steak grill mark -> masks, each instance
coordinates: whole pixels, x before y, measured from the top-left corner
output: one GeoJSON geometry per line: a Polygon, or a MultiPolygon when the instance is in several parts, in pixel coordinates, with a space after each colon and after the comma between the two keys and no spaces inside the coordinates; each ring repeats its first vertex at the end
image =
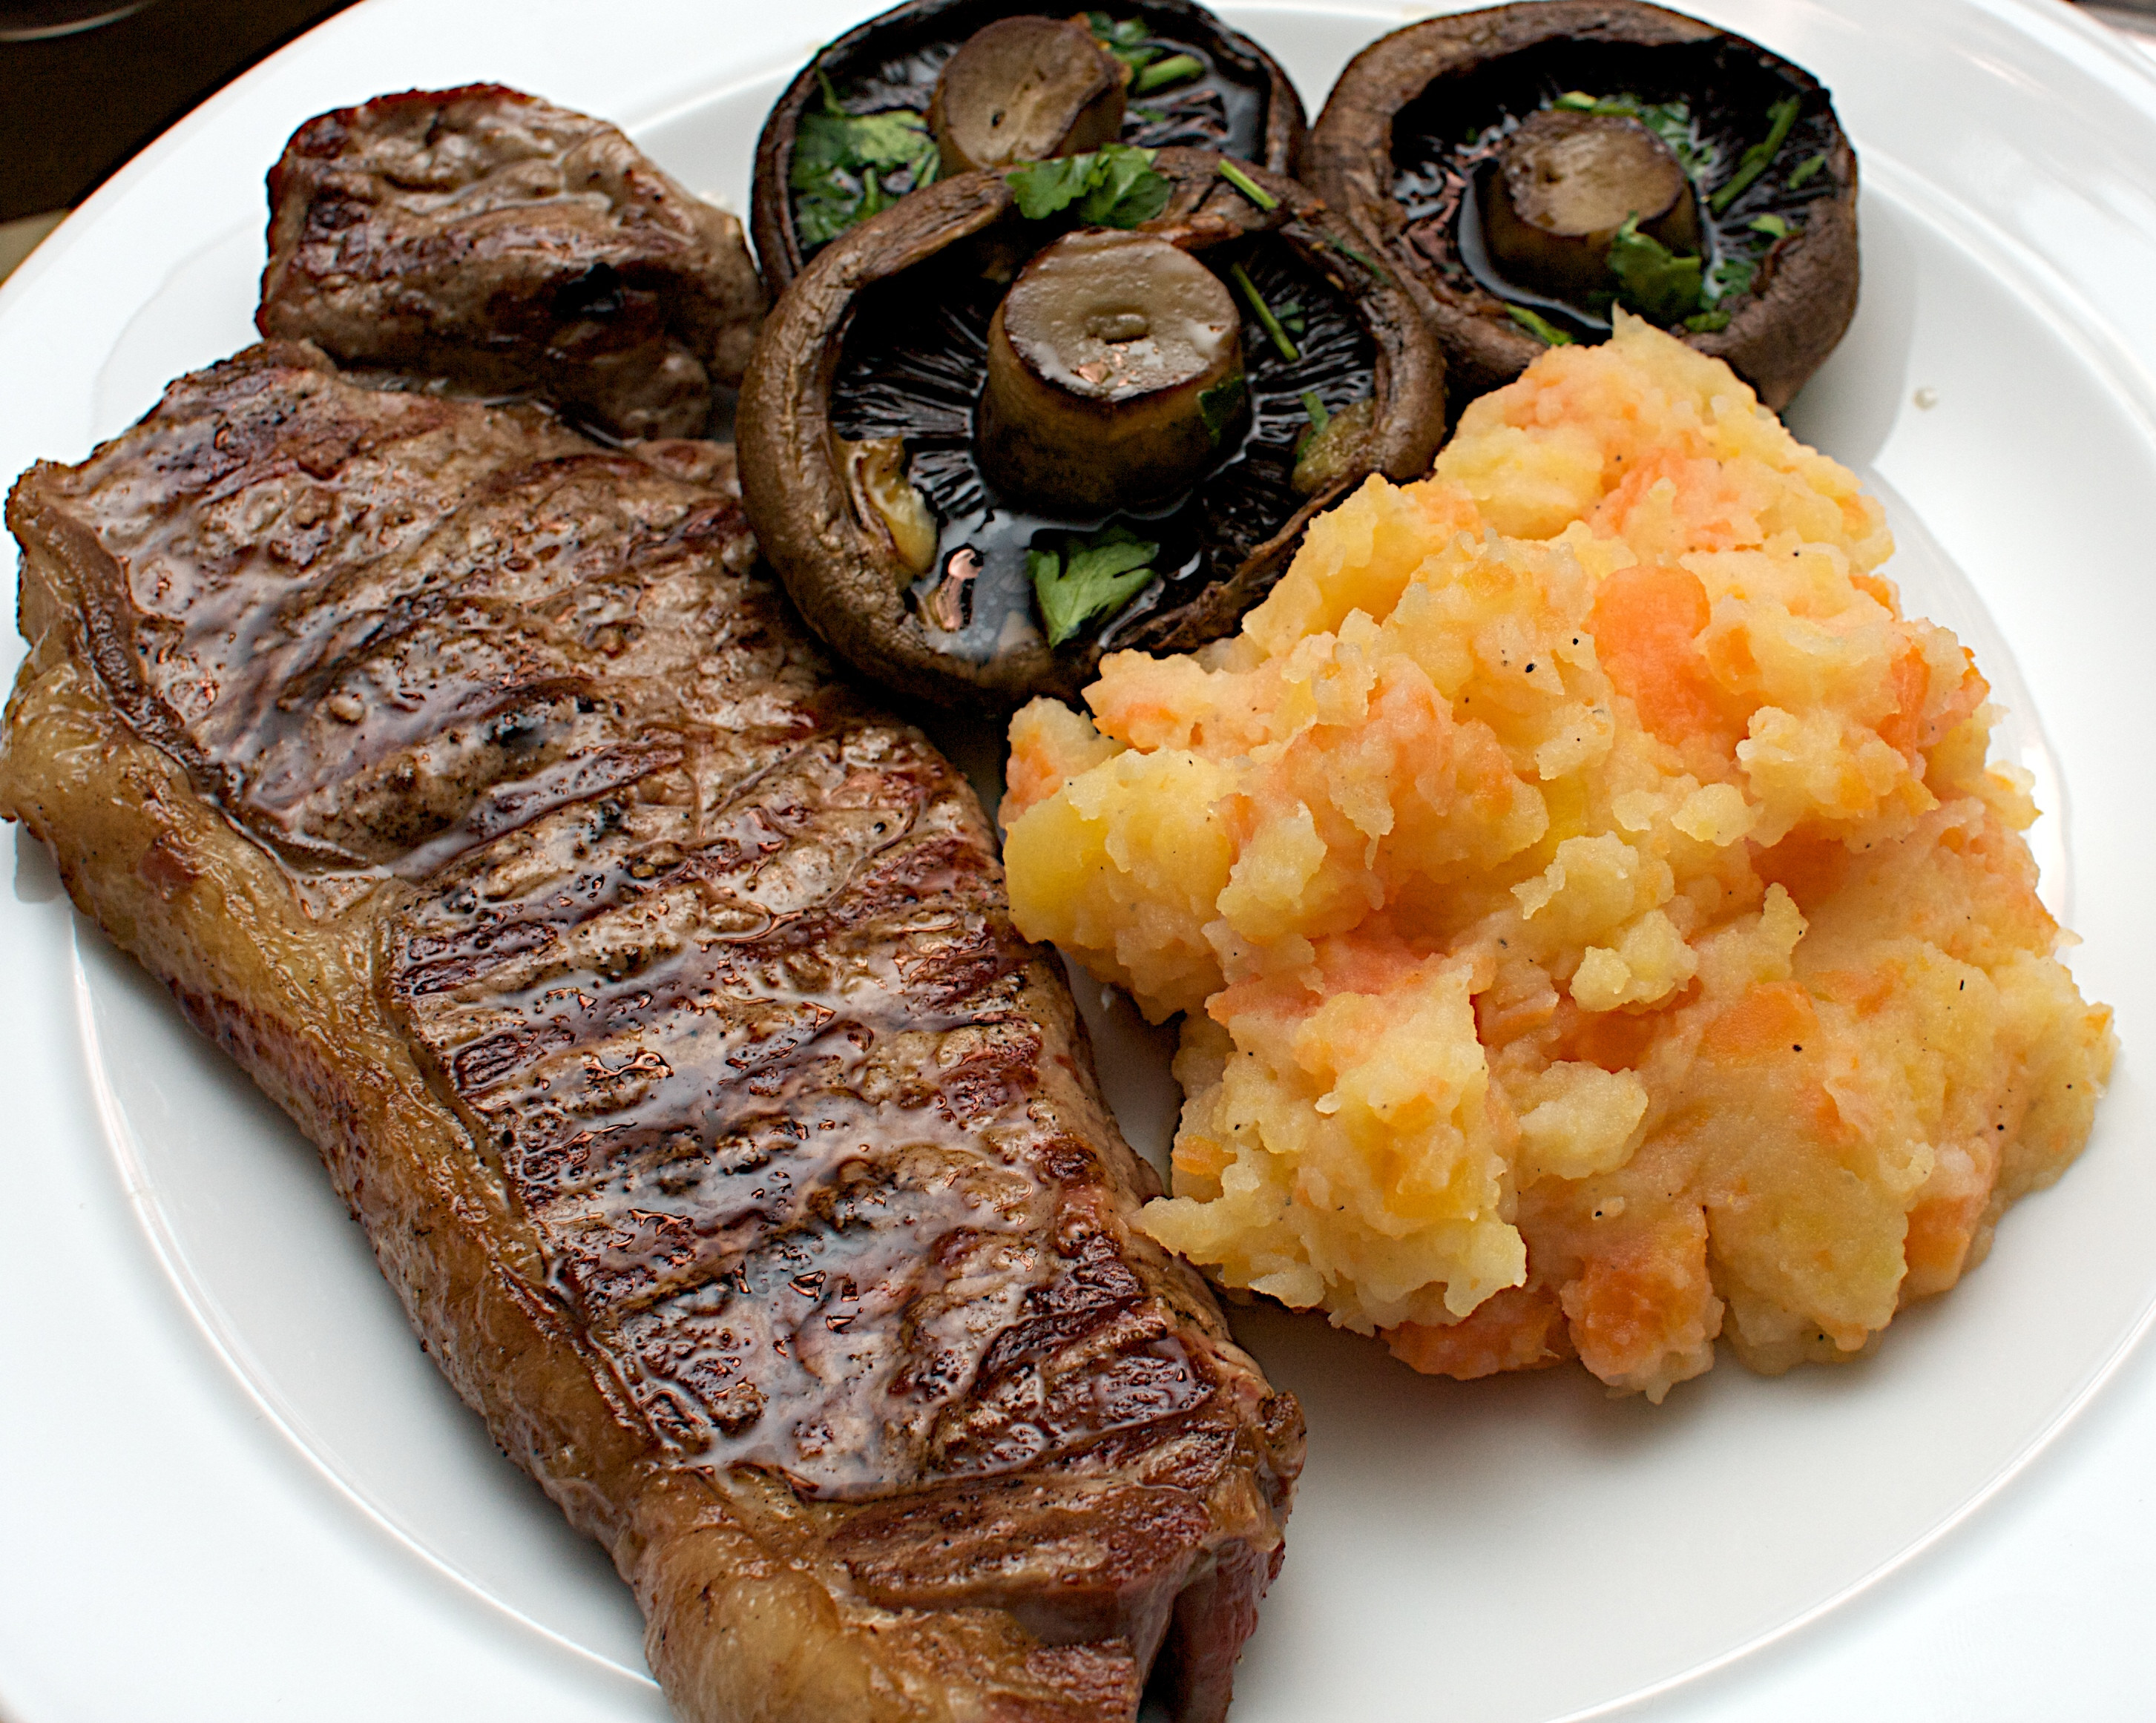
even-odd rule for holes
{"type": "MultiPolygon", "coordinates": [[[[1300,1451],[1299,1413],[1236,1351],[1197,1279],[1133,1229],[1135,1203],[1154,1187],[1101,1113],[1061,982],[1011,926],[991,837],[965,783],[917,732],[860,705],[808,642],[764,575],[711,445],[601,451],[539,413],[354,387],[304,348],[270,346],[177,383],[150,418],[75,469],[38,468],[10,505],[27,549],[24,621],[40,642],[12,717],[4,787],[13,809],[41,807],[78,756],[23,736],[44,664],[65,685],[92,666],[116,719],[166,753],[290,886],[281,957],[305,970],[311,939],[373,959],[352,1008],[395,1031],[468,1136],[490,1206],[424,1187],[392,1126],[377,1142],[341,1134],[377,1073],[336,1056],[281,996],[224,997],[166,972],[191,1013],[270,1085],[294,1090],[416,1319],[459,1386],[575,1515],[619,1542],[654,1618],[654,1664],[683,1704],[688,1625],[731,1583],[678,1536],[681,1479],[708,1494],[699,1515],[816,1580],[842,1624],[880,1610],[876,1657],[973,1693],[1030,1694],[1044,1719],[1124,1715],[1173,1618],[1183,1715],[1215,1719],[1277,1540],[1300,1451]],[[424,1290],[436,1225],[481,1233],[503,1296],[562,1374],[531,1403],[492,1403],[501,1320],[424,1290]],[[578,1459],[619,1433],[550,1423],[594,1390],[613,1423],[645,1428],[649,1472],[615,1476],[602,1510],[578,1459]],[[377,1201],[430,1217],[385,1238],[377,1201]]],[[[155,841],[124,876],[127,917],[177,915],[180,937],[246,939],[247,929],[187,923],[230,828],[216,840],[155,841]]]]}

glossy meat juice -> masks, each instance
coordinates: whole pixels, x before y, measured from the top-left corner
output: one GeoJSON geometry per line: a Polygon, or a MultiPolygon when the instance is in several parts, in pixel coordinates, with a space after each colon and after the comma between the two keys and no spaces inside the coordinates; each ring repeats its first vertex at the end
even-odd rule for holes
{"type": "Polygon", "coordinates": [[[305,347],[270,346],[177,382],[146,420],[74,469],[41,464],[16,487],[8,516],[26,551],[23,623],[33,643],[0,754],[0,804],[52,847],[75,901],[148,966],[313,1136],[429,1349],[509,1454],[611,1552],[648,1611],[654,1670],[685,1718],[880,1719],[1132,1717],[1150,1669],[1179,1716],[1215,1718],[1270,1572],[1301,1451],[1300,1414],[1230,1341],[1208,1293],[1132,1223],[1155,1182],[1106,1119],[1061,977],[1011,928],[993,839],[968,788],[917,732],[868,706],[834,676],[761,572],[717,444],[597,445],[541,412],[355,387],[305,347]]]}

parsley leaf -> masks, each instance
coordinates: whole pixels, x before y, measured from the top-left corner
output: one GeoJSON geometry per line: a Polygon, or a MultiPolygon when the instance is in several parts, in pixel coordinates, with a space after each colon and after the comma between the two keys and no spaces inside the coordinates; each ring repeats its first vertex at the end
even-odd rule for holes
{"type": "Polygon", "coordinates": [[[1152,564],[1161,549],[1157,542],[1141,541],[1126,529],[1111,526],[1086,541],[1073,541],[1064,556],[1052,551],[1029,551],[1026,571],[1033,584],[1051,648],[1064,644],[1089,622],[1120,609],[1155,577],[1152,564]]]}
{"type": "Polygon", "coordinates": [[[802,239],[810,245],[825,244],[897,200],[886,182],[901,176],[910,176],[905,189],[916,189],[935,181],[939,164],[938,147],[923,115],[906,110],[856,115],[838,110],[827,87],[824,110],[803,113],[798,125],[788,176],[789,187],[797,194],[796,225],[802,239]]]}
{"type": "Polygon", "coordinates": [[[1109,143],[1094,152],[1028,165],[1005,173],[1021,213],[1029,219],[1040,219],[1075,204],[1077,218],[1086,224],[1127,228],[1154,218],[1165,208],[1173,190],[1169,180],[1152,169],[1156,151],[1109,143]]]}
{"type": "Polygon", "coordinates": [[[1200,392],[1199,402],[1200,414],[1211,443],[1217,448],[1241,409],[1247,392],[1245,374],[1239,370],[1200,392]]]}
{"type": "Polygon", "coordinates": [[[1094,153],[1096,175],[1076,210],[1081,220],[1091,224],[1127,228],[1158,216],[1168,202],[1173,188],[1168,178],[1152,169],[1155,151],[1110,143],[1094,153]]]}
{"type": "Polygon", "coordinates": [[[1751,289],[1756,273],[1756,265],[1749,259],[1732,257],[1718,263],[1710,274],[1702,296],[1712,304],[1741,295],[1751,289]]]}
{"type": "Polygon", "coordinates": [[[1609,264],[1620,285],[1619,297],[1631,309],[1654,321],[1666,324],[1697,310],[1702,299],[1703,262],[1700,256],[1677,256],[1649,234],[1639,232],[1637,214],[1628,218],[1610,244],[1609,264]]]}
{"type": "Polygon", "coordinates": [[[1068,206],[1086,192],[1094,170],[1094,159],[1091,154],[1050,159],[1005,173],[1021,214],[1029,219],[1041,219],[1068,206]]]}
{"type": "Polygon", "coordinates": [[[1160,47],[1148,44],[1149,32],[1143,21],[1137,19],[1111,20],[1107,13],[1096,10],[1086,13],[1086,27],[1106,49],[1137,74],[1163,53],[1160,47]]]}

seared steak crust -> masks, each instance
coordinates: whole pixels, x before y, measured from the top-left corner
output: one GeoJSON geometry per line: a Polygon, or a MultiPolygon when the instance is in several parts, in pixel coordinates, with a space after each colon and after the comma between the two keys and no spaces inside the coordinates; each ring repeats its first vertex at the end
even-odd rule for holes
{"type": "Polygon", "coordinates": [[[321,115],[299,129],[270,175],[269,255],[257,324],[265,336],[312,339],[341,363],[437,376],[469,391],[496,395],[536,392],[619,438],[701,436],[712,414],[714,386],[738,384],[764,310],[764,294],[737,218],[690,194],[609,125],[496,85],[390,95],[321,115]]]}
{"type": "Polygon", "coordinates": [[[33,647],[8,712],[0,807],[51,845],[75,901],[143,961],[313,1136],[429,1349],[506,1449],[613,1555],[648,1611],[652,1665],[685,1718],[1084,1722],[1132,1715],[1158,1653],[1178,1716],[1221,1716],[1235,1654],[1273,1569],[1301,1448],[1300,1413],[1230,1341],[1207,1292],[1132,1225],[1155,1182],[1103,1113],[1070,997],[1048,958],[1012,930],[991,838],[969,789],[927,742],[837,683],[754,561],[723,449],[704,444],[602,449],[534,410],[356,387],[306,347],[270,346],[177,383],[155,413],[78,468],[34,468],[8,504],[25,555],[21,619],[33,647]]]}

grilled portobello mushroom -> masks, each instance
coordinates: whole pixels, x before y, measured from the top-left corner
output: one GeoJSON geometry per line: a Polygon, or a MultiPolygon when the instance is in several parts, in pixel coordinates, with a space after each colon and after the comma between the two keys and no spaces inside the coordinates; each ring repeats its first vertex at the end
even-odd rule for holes
{"type": "Polygon", "coordinates": [[[1344,70],[1310,137],[1306,177],[1386,261],[1412,281],[1445,347],[1455,403],[1508,382],[1549,345],[1605,336],[1612,304],[1621,304],[1730,365],[1779,411],[1837,344],[1855,312],[1859,285],[1856,160],[1825,90],[1810,74],[1749,40],[1678,13],[1627,0],[1543,0],[1430,19],[1394,33],[1366,48],[1344,70]]]}
{"type": "Polygon", "coordinates": [[[817,256],[773,312],[745,378],[740,449],[744,500],[760,541],[806,618],[843,657],[891,689],[940,704],[1006,710],[1039,694],[1074,698],[1106,650],[1185,650],[1229,632],[1286,568],[1308,520],[1373,471],[1409,479],[1424,472],[1443,433],[1443,363],[1429,327],[1394,274],[1372,259],[1344,223],[1296,182],[1208,151],[1175,149],[1116,157],[1094,191],[1043,214],[1041,198],[1099,158],[943,180],[850,231],[817,256]]]}

